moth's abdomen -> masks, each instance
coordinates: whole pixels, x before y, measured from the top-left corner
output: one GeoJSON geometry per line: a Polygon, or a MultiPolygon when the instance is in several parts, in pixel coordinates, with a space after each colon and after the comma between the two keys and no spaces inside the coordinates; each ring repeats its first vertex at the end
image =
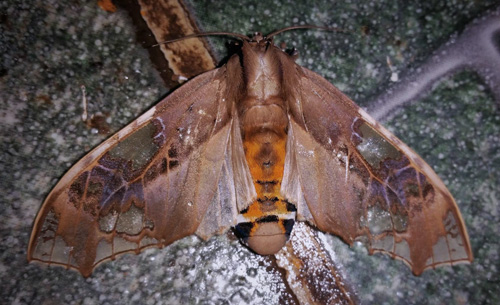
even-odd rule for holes
{"type": "Polygon", "coordinates": [[[281,185],[283,177],[287,137],[286,130],[287,121],[286,116],[281,107],[275,104],[253,106],[246,111],[242,121],[244,150],[246,159],[258,197],[248,208],[241,212],[239,223],[236,227],[236,231],[240,238],[253,250],[262,255],[274,254],[282,248],[288,239],[293,226],[295,215],[295,206],[285,201],[280,194],[281,185]]]}

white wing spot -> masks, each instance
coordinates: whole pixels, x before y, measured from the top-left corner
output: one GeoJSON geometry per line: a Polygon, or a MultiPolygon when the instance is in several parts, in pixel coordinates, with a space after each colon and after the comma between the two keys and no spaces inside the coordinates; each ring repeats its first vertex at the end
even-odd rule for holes
{"type": "Polygon", "coordinates": [[[157,116],[156,121],[159,122],[162,128],[161,132],[160,132],[154,136],[154,140],[155,139],[159,137],[163,137],[163,133],[161,133],[165,130],[165,126],[162,118],[157,116]]]}

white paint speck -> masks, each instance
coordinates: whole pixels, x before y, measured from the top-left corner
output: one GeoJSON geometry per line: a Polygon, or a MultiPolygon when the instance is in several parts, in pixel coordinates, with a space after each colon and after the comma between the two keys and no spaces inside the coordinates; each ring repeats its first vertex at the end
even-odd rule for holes
{"type": "Polygon", "coordinates": [[[56,145],[60,145],[64,144],[64,138],[59,134],[55,132],[54,132],[50,134],[50,138],[53,139],[56,145]]]}
{"type": "Polygon", "coordinates": [[[399,76],[397,72],[392,72],[390,80],[393,82],[397,82],[399,80],[399,76]]]}

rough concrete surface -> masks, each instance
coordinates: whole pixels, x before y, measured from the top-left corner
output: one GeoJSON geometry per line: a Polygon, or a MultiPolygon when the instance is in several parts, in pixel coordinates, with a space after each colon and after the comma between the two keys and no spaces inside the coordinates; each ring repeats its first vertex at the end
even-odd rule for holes
{"type": "MultiPolygon", "coordinates": [[[[281,291],[286,290],[281,276],[272,266],[269,259],[252,254],[231,236],[218,236],[205,243],[191,236],[164,249],[151,249],[139,255],[126,255],[98,267],[88,280],[74,272],[26,263],[26,252],[33,221],[44,198],[66,170],[88,151],[106,138],[82,122],[82,98],[87,97],[90,114],[102,113],[113,133],[160,100],[168,91],[149,62],[147,54],[135,41],[134,29],[125,12],[109,13],[99,8],[95,1],[27,1],[11,0],[0,3],[0,192],[0,304],[276,304],[281,291]]],[[[217,1],[193,1],[191,5],[201,27],[205,31],[218,30],[250,34],[255,31],[269,32],[289,25],[310,24],[342,27],[355,33],[345,34],[306,30],[286,32],[275,39],[299,50],[299,63],[324,76],[362,106],[375,111],[381,107],[389,107],[388,115],[379,115],[383,123],[424,158],[436,170],[455,197],[467,225],[475,259],[472,264],[427,271],[420,277],[413,276],[407,266],[384,255],[369,256],[361,245],[349,247],[333,236],[323,237],[364,304],[498,304],[499,273],[500,119],[498,92],[500,85],[480,60],[471,61],[442,73],[443,66],[453,61],[454,41],[459,41],[464,53],[475,48],[475,57],[488,53],[477,49],[473,39],[461,40],[468,29],[496,13],[497,27],[485,44],[494,58],[488,61],[494,68],[500,51],[498,3],[493,1],[350,1],[333,3],[329,1],[240,1],[232,3],[217,1]],[[402,84],[411,84],[414,78],[428,84],[410,98],[411,103],[384,105],[395,95],[408,93],[402,84]]],[[[213,38],[213,43],[223,58],[225,38],[213,38]]]]}

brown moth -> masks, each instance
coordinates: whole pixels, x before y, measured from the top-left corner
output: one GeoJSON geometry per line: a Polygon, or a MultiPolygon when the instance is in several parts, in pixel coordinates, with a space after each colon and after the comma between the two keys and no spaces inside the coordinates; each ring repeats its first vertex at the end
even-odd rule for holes
{"type": "Polygon", "coordinates": [[[295,221],[304,221],[324,232],[335,234],[350,245],[357,240],[365,241],[371,253],[384,252],[407,263],[416,275],[435,266],[473,261],[469,240],[460,212],[452,196],[434,171],[413,151],[378,123],[330,83],[315,73],[297,65],[292,57],[274,45],[271,38],[257,34],[252,38],[242,37],[241,52],[231,57],[225,65],[194,78],[92,151],[71,168],[50,193],[36,218],[28,250],[28,260],[75,269],[87,278],[98,264],[127,252],[137,253],[150,246],[162,247],[193,233],[206,240],[233,227],[242,241],[257,253],[265,255],[277,253],[287,241],[295,221]]]}

